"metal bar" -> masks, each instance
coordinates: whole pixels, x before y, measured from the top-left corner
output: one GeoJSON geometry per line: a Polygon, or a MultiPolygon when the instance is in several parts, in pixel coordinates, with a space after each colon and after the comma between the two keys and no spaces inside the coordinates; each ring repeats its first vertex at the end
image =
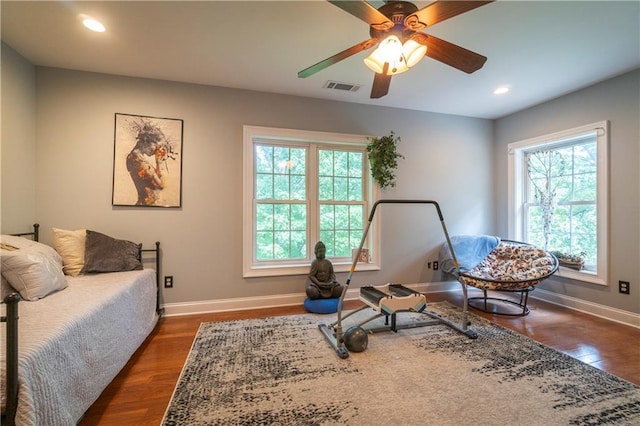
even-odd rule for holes
{"type": "Polygon", "coordinates": [[[140,246],[139,253],[139,259],[142,263],[142,253],[147,252],[153,252],[155,256],[156,285],[156,311],[158,315],[162,315],[165,310],[160,308],[161,286],[161,272],[160,268],[161,266],[161,262],[160,255],[161,257],[160,246],[160,242],[156,240],[155,244],[155,248],[149,249],[143,249],[140,246]]]}
{"type": "Polygon", "coordinates": [[[18,303],[21,299],[19,293],[13,293],[6,296],[3,301],[7,306],[5,320],[7,324],[6,329],[6,390],[6,424],[10,426],[15,424],[15,416],[17,411],[18,397],[18,303]]]}

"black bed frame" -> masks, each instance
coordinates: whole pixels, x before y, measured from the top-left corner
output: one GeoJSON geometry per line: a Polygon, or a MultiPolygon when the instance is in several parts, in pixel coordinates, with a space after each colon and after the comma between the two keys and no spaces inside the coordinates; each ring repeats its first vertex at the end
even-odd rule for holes
{"type": "MultiPolygon", "coordinates": [[[[19,293],[11,293],[2,299],[2,303],[6,304],[6,316],[0,317],[0,322],[7,322],[6,333],[6,408],[5,413],[2,417],[2,424],[9,426],[15,425],[15,416],[17,411],[18,393],[18,304],[21,299],[19,293]]],[[[143,253],[154,253],[155,260],[156,280],[156,312],[161,317],[164,311],[160,306],[160,294],[161,290],[160,283],[160,241],[155,241],[155,248],[147,249],[140,248],[137,256],[139,261],[143,263],[143,253]]],[[[30,237],[35,241],[39,241],[39,224],[33,224],[33,231],[24,233],[10,234],[14,236],[21,236],[30,237]]]]}

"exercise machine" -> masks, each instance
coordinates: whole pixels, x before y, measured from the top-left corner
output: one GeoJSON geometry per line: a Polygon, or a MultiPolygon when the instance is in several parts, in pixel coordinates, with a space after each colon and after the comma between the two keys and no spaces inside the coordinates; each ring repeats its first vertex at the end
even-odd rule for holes
{"type": "Polygon", "coordinates": [[[366,286],[360,287],[360,300],[364,302],[364,306],[343,316],[344,300],[378,206],[384,204],[429,204],[434,206],[438,215],[456,269],[458,265],[441,210],[437,202],[432,200],[404,200],[391,199],[376,201],[372,208],[361,240],[342,291],[338,305],[337,319],[334,323],[318,325],[320,330],[341,359],[349,358],[349,349],[345,337],[343,321],[360,311],[371,308],[376,312],[373,316],[364,320],[348,329],[349,334],[359,335],[358,348],[350,348],[355,351],[360,351],[366,349],[366,341],[362,342],[363,333],[375,333],[385,331],[396,332],[400,329],[443,324],[473,339],[478,337],[477,333],[469,328],[467,288],[465,282],[460,282],[463,294],[463,305],[461,318],[459,322],[455,322],[428,309],[426,299],[424,295],[412,289],[399,284],[388,284],[380,287],[366,286]],[[412,312],[424,315],[428,320],[398,325],[396,316],[404,312],[412,312]],[[363,329],[364,325],[375,319],[385,316],[385,326],[363,329]],[[360,333],[351,333],[358,330],[360,333]]]}

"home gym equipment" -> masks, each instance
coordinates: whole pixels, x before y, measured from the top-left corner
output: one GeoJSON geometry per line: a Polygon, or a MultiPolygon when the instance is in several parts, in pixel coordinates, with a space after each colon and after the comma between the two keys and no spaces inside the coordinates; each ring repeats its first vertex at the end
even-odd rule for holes
{"type": "Polygon", "coordinates": [[[366,330],[359,326],[351,326],[345,331],[344,335],[344,339],[345,345],[350,352],[362,352],[367,349],[368,341],[368,335],[366,330]]]}
{"type": "Polygon", "coordinates": [[[371,286],[364,286],[360,288],[360,300],[364,302],[364,306],[345,315],[342,314],[345,297],[375,214],[377,207],[382,204],[429,204],[435,206],[455,267],[457,267],[457,262],[441,210],[437,202],[432,200],[400,200],[390,199],[376,201],[372,208],[360,243],[352,264],[338,304],[337,320],[329,324],[320,324],[319,328],[340,358],[344,359],[349,356],[349,351],[358,352],[366,349],[368,339],[364,340],[362,334],[390,331],[396,332],[400,329],[412,328],[430,325],[443,324],[473,339],[478,337],[477,333],[468,327],[468,305],[467,288],[465,282],[460,281],[463,292],[463,305],[460,322],[457,323],[427,309],[427,303],[424,295],[412,289],[399,284],[389,284],[377,287],[371,286]],[[343,331],[343,321],[361,311],[371,307],[376,313],[371,317],[347,329],[350,335],[343,331]],[[419,321],[402,324],[397,324],[397,315],[404,312],[412,312],[422,314],[429,319],[423,321],[419,321]],[[386,317],[384,326],[373,328],[366,328],[362,326],[379,317],[386,317]]]}

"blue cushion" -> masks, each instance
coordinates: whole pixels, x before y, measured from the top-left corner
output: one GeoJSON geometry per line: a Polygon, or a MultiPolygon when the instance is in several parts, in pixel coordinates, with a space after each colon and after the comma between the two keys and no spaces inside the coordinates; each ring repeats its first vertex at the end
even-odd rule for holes
{"type": "Polygon", "coordinates": [[[313,299],[305,298],[304,305],[308,312],[321,314],[325,314],[336,313],[338,309],[339,298],[329,298],[313,299]]]}

